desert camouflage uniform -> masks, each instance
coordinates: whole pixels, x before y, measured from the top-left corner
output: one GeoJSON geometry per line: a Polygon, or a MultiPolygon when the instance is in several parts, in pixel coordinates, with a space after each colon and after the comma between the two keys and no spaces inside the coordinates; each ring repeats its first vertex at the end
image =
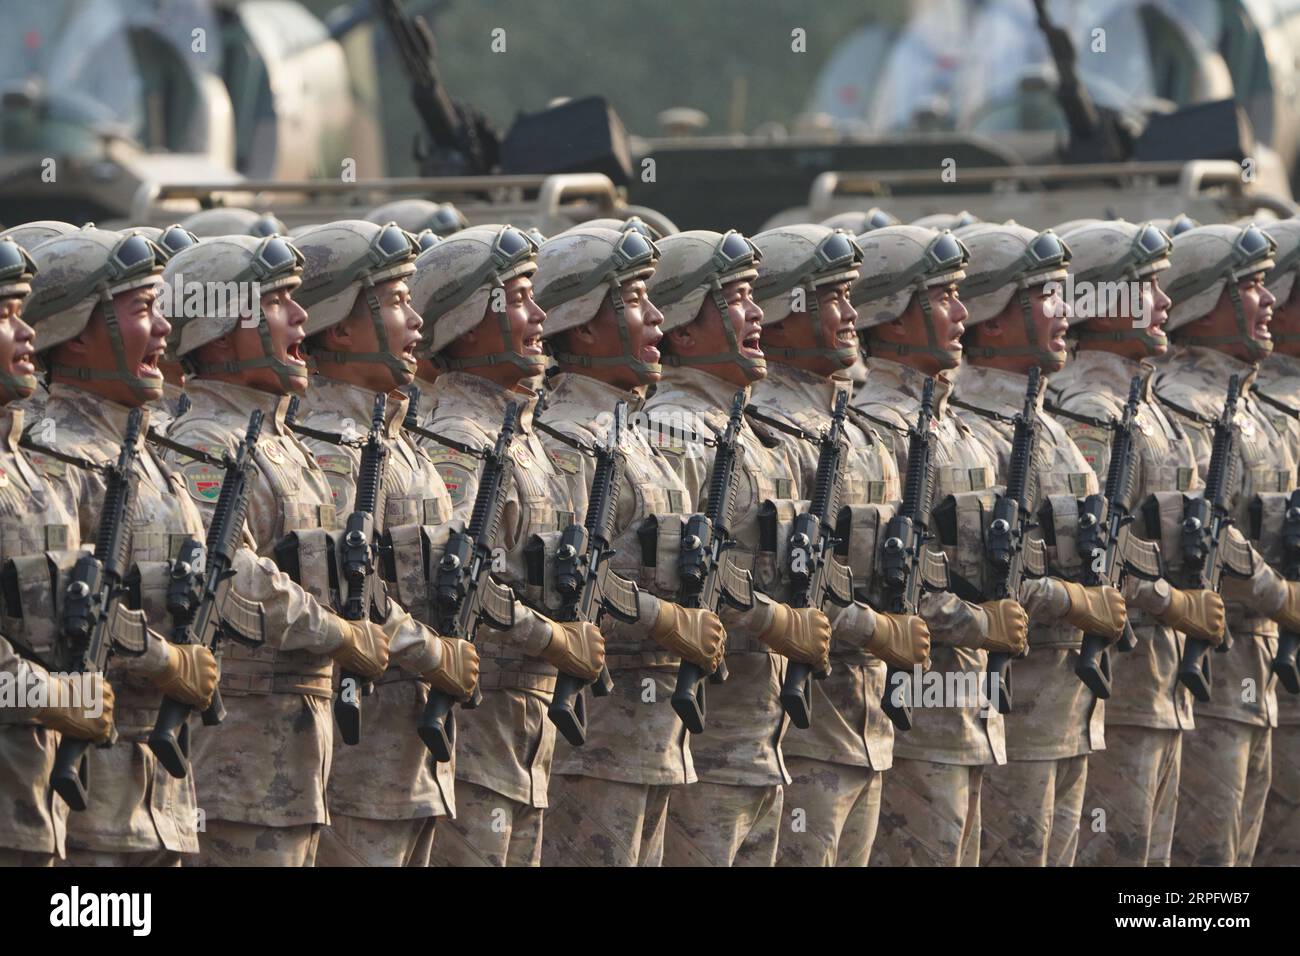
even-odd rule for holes
{"type": "MultiPolygon", "coordinates": [[[[24,422],[23,412],[11,406],[0,409],[0,562],[16,561],[22,608],[5,606],[0,617],[0,645],[0,674],[13,678],[19,689],[45,668],[15,652],[18,644],[51,664],[57,623],[56,594],[50,586],[45,556],[63,554],[55,563],[69,564],[79,543],[78,523],[17,444],[24,422]]],[[[50,865],[65,853],[66,822],[70,809],[48,786],[59,735],[38,725],[28,709],[0,705],[0,865],[50,865]]]]}
{"type": "MultiPolygon", "coordinates": [[[[111,658],[107,674],[116,694],[115,723],[120,740],[112,748],[89,747],[89,775],[93,782],[86,811],[68,817],[68,863],[75,865],[180,865],[179,855],[198,852],[195,782],[191,774],[177,780],[162,767],[146,743],[162,701],[162,693],[132,669],[132,658],[119,654],[111,658]]],[[[151,643],[167,630],[166,593],[169,563],[186,537],[203,538],[203,525],[180,480],[142,436],[148,423],[147,409],[141,429],[135,507],[130,525],[129,564],[139,567],[141,604],[151,626],[151,643]]],[[[56,383],[50,387],[46,415],[55,422],[57,451],[102,463],[117,460],[131,409],[71,385],[56,383]]],[[[106,486],[102,473],[79,468],[42,454],[33,454],[49,482],[79,520],[81,541],[94,541],[98,529],[106,486]]]]}
{"type": "MultiPolygon", "coordinates": [[[[610,696],[588,700],[589,730],[586,744],[578,749],[557,738],[543,851],[543,865],[657,865],[661,862],[670,787],[696,782],[687,733],[670,704],[680,658],[644,636],[659,612],[653,568],[642,569],[637,530],[646,516],[680,515],[687,506],[687,490],[666,459],[631,422],[624,433],[623,462],[610,568],[642,586],[640,621],[623,625],[606,616],[601,627],[607,632],[606,659],[615,686],[610,696]]],[[[606,442],[616,402],[626,400],[630,417],[640,411],[643,398],[582,374],[570,373],[553,377],[543,422],[585,449],[585,453],[541,429],[540,436],[558,471],[565,476],[578,522],[584,521],[596,458],[590,450],[606,442]]]]}
{"type": "MultiPolygon", "coordinates": [[[[1270,665],[1277,646],[1277,624],[1250,610],[1280,607],[1285,595],[1278,581],[1273,595],[1257,592],[1249,607],[1226,599],[1227,626],[1235,641],[1230,652],[1212,655],[1212,696],[1209,703],[1195,705],[1197,729],[1185,739],[1178,816],[1173,845],[1173,863],[1183,865],[1250,865],[1254,855],[1271,777],[1271,734],[1278,721],[1278,699],[1270,665]]],[[[1236,373],[1243,379],[1236,420],[1237,462],[1235,487],[1229,489],[1232,514],[1239,529],[1249,529],[1251,500],[1261,493],[1288,492],[1297,485],[1297,460],[1252,392],[1256,367],[1209,348],[1176,346],[1160,365],[1154,389],[1191,439],[1203,478],[1210,458],[1213,420],[1221,413],[1229,377],[1236,373]]]]}
{"type": "MultiPolygon", "coordinates": [[[[872,862],[876,865],[979,865],[983,767],[1007,763],[1004,721],[997,709],[973,702],[968,706],[914,707],[912,730],[895,738],[893,767],[884,784],[881,833],[872,862]]],[[[990,494],[997,480],[997,462],[947,403],[952,381],[944,376],[936,377],[933,424],[934,503],[950,495],[990,494]]],[[[854,405],[878,424],[881,435],[891,442],[901,475],[908,465],[908,430],[915,426],[926,375],[910,366],[880,357],[869,357],[867,381],[855,397],[854,405]]],[[[988,653],[979,649],[987,634],[987,618],[977,611],[962,627],[943,630],[934,614],[926,614],[932,637],[932,673],[975,674],[970,680],[982,681],[988,653]]],[[[978,580],[978,542],[972,547],[950,549],[949,560],[970,579],[978,580]]]]}
{"type": "MultiPolygon", "coordinates": [[[[1181,765],[1182,731],[1194,728],[1191,693],[1175,678],[1185,641],[1183,636],[1139,609],[1130,607],[1130,619],[1138,644],[1130,654],[1111,651],[1113,692],[1106,709],[1106,749],[1092,756],[1080,834],[1079,865],[1169,866],[1181,765]],[[1092,816],[1100,808],[1105,817],[1092,816]]],[[[1144,382],[1136,419],[1131,506],[1138,512],[1134,530],[1142,538],[1161,541],[1160,528],[1147,528],[1140,506],[1152,493],[1185,493],[1201,486],[1191,441],[1150,393],[1155,368],[1105,351],[1082,349],[1051,382],[1051,400],[1064,411],[1057,418],[1105,484],[1114,432],[1108,423],[1121,418],[1133,375],[1143,374],[1144,382]]],[[[1165,560],[1177,568],[1179,556],[1166,550],[1165,560]]]]}
{"type": "MultiPolygon", "coordinates": [[[[435,666],[423,642],[412,642],[406,656],[391,655],[389,669],[374,685],[374,692],[362,699],[362,740],[352,747],[336,738],[327,792],[331,823],[321,835],[318,865],[350,864],[428,866],[438,817],[454,814],[454,761],[437,764],[415,731],[429,692],[419,675],[435,666]]],[[[376,510],[375,532],[391,531],[403,544],[397,586],[388,595],[421,619],[428,620],[422,561],[411,559],[411,549],[419,559],[420,526],[439,527],[451,517],[451,501],[431,460],[401,429],[408,401],[400,392],[392,392],[386,410],[387,459],[384,485],[376,510]]],[[[370,391],[315,374],[295,421],[316,431],[363,439],[370,424],[375,397],[370,391]]],[[[335,511],[342,521],[354,506],[361,449],[305,435],[300,438],[315,457],[332,490],[335,511]]]]}
{"type": "MultiPolygon", "coordinates": [[[[1021,592],[1030,618],[1028,656],[1013,663],[1014,710],[1005,720],[1008,764],[988,770],[984,779],[982,864],[987,865],[1071,865],[1075,857],[1089,753],[1104,748],[1104,706],[1073,673],[1083,633],[1061,620],[1069,609],[1068,597],[1051,589],[1040,603],[1028,597],[1037,581],[1021,592]]],[[[965,364],[959,374],[955,400],[974,433],[997,457],[1000,475],[1009,474],[1012,417],[1023,410],[1027,375],[965,364]]],[[[1031,469],[1031,492],[1036,489],[1035,511],[1052,495],[1057,522],[1068,522],[1074,500],[1099,491],[1097,477],[1060,422],[1040,410],[1041,427],[1035,464],[1031,469]]],[[[1080,561],[1072,548],[1047,549],[1052,573],[1076,577],[1080,561]]],[[[1073,540],[1062,527],[1058,541],[1073,540]]]]}
{"type": "MultiPolygon", "coordinates": [[[[321,826],[328,822],[325,791],[332,753],[331,662],[324,649],[339,646],[343,624],[329,609],[324,552],[304,556],[302,586],[274,568],[274,546],[288,533],[337,528],[338,522],[328,482],[310,454],[283,423],[290,398],[231,383],[198,379],[186,385],[192,408],[170,426],[168,438],[216,457],[232,450],[245,436],[249,414],[259,408],[266,415],[253,458],[257,466],[249,497],[244,548],[237,553],[233,585],[239,596],[260,606],[266,642],[258,649],[223,641],[220,689],[228,714],[220,727],[195,729],[192,750],[193,775],[206,817],[198,863],[208,865],[313,865],[321,826]]],[[[166,457],[181,471],[187,491],[207,523],[212,517],[224,472],[221,468],[172,451],[166,457]]]]}
{"type": "MultiPolygon", "coordinates": [[[[665,865],[772,865],[775,860],[782,818],[783,786],[791,781],[780,750],[786,722],[778,697],[787,662],[756,639],[770,622],[771,608],[756,601],[755,610],[746,615],[726,610],[720,615],[727,630],[726,660],[730,675],[726,683],[707,687],[707,728],[692,741],[692,755],[700,781],[670,793],[664,856],[665,865]]],[[[669,367],[646,407],[651,429],[688,489],[687,513],[705,509],[714,449],[710,430],[719,434],[725,429],[735,387],[695,368],[669,367]]],[[[754,570],[755,590],[776,591],[782,584],[773,559],[758,554],[758,509],[765,500],[791,499],[795,493],[795,468],[774,436],[762,440],[748,421],[740,430],[741,458],[732,532],[738,543],[733,552],[738,566],[754,570]]]]}
{"type": "MultiPolygon", "coordinates": [[[[1279,686],[1277,690],[1278,708],[1278,724],[1272,735],[1272,778],[1254,864],[1262,866],[1283,865],[1300,866],[1300,695],[1292,695],[1279,686]]],[[[1270,418],[1278,432],[1289,435],[1291,452],[1300,460],[1300,359],[1275,352],[1261,364],[1254,392],[1260,403],[1260,411],[1270,418]]]]}
{"type": "MultiPolygon", "coordinates": [[[[455,708],[458,818],[443,825],[432,856],[435,865],[538,865],[541,861],[542,811],[548,806],[548,787],[556,734],[546,715],[557,671],[538,656],[550,639],[550,628],[540,617],[526,614],[517,603],[515,627],[503,632],[483,626],[475,639],[481,662],[482,703],[474,709],[455,708]]],[[[423,391],[430,417],[421,419],[421,426],[470,448],[491,448],[510,401],[524,405],[510,453],[514,463],[498,538],[506,566],[499,579],[521,595],[527,585],[522,553],[530,535],[560,530],[573,520],[567,491],[531,424],[537,393],[521,388],[512,392],[472,373],[444,372],[423,391]]],[[[453,518],[467,523],[478,491],[479,459],[422,437],[419,442],[433,460],[451,498],[453,518]]]]}

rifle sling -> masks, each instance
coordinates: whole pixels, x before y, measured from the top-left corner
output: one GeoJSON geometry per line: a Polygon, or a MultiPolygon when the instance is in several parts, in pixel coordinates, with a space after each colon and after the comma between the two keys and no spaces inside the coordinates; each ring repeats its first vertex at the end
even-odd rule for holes
{"type": "Polygon", "coordinates": [[[224,469],[226,465],[225,461],[199,449],[170,439],[150,427],[147,432],[146,439],[157,446],[169,449],[190,458],[224,469]]]}
{"type": "Polygon", "coordinates": [[[1283,402],[1256,389],[1253,394],[1256,398],[1276,409],[1294,418],[1300,418],[1300,407],[1293,406],[1283,402]]]}
{"type": "Polygon", "coordinates": [[[1153,394],[1162,404],[1184,417],[1211,427],[1215,426],[1218,420],[1216,417],[1207,416],[1185,407],[1168,399],[1157,390],[1153,390],[1153,394]]]}
{"type": "Polygon", "coordinates": [[[23,449],[49,456],[83,470],[107,473],[109,469],[109,464],[96,462],[86,458],[67,454],[36,442],[29,437],[28,431],[24,431],[18,443],[23,449]]]}
{"type": "Polygon", "coordinates": [[[872,425],[883,427],[904,435],[908,432],[907,428],[897,423],[876,417],[859,408],[848,406],[846,410],[850,417],[858,419],[860,425],[864,425],[864,429],[869,435],[872,425]]]}
{"type": "Polygon", "coordinates": [[[768,427],[815,445],[820,444],[820,436],[814,435],[799,427],[764,414],[758,410],[756,406],[750,404],[745,407],[745,415],[768,427]]]}
{"type": "Polygon", "coordinates": [[[544,432],[564,444],[590,457],[595,457],[595,451],[583,443],[564,434],[534,417],[533,423],[536,428],[544,432]]]}
{"type": "Polygon", "coordinates": [[[408,425],[404,423],[403,427],[408,431],[417,436],[422,437],[459,452],[481,460],[486,459],[488,450],[475,448],[417,425],[408,425]]]}
{"type": "Polygon", "coordinates": [[[323,431],[293,422],[286,422],[289,428],[297,434],[338,446],[360,447],[365,444],[365,439],[349,439],[338,433],[323,431]]]}
{"type": "Polygon", "coordinates": [[[983,417],[989,418],[1007,425],[1014,425],[1015,421],[1013,417],[969,403],[954,397],[949,397],[948,404],[970,411],[983,417]]]}
{"type": "Polygon", "coordinates": [[[1044,401],[1044,410],[1055,416],[1063,417],[1084,424],[1107,429],[1112,429],[1118,427],[1119,419],[1113,419],[1107,420],[1070,411],[1048,401],[1044,401]]]}

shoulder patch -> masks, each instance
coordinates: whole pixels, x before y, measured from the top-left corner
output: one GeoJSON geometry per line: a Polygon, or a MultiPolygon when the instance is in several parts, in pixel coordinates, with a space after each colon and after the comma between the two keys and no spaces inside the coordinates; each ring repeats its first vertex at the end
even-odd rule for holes
{"type": "Polygon", "coordinates": [[[50,456],[35,452],[27,452],[28,458],[32,465],[39,470],[48,478],[61,478],[65,475],[68,466],[63,462],[50,456]]]}
{"type": "Polygon", "coordinates": [[[550,449],[549,454],[551,459],[557,469],[564,474],[575,475],[580,473],[582,469],[582,454],[576,450],[558,449],[550,449]]]}
{"type": "Polygon", "coordinates": [[[192,461],[181,470],[187,491],[194,500],[205,503],[216,503],[219,497],[224,475],[223,470],[205,462],[192,461]]]}
{"type": "Polygon", "coordinates": [[[344,454],[317,454],[316,460],[322,470],[326,472],[350,477],[352,473],[352,461],[350,457],[344,454]]]}
{"type": "Polygon", "coordinates": [[[354,492],[349,473],[341,473],[337,470],[327,469],[325,477],[331,489],[333,500],[336,510],[341,511],[350,511],[354,498],[354,492]]]}
{"type": "Polygon", "coordinates": [[[475,457],[437,443],[424,446],[446,488],[453,507],[466,501],[468,485],[479,468],[479,461],[475,457]]]}
{"type": "Polygon", "coordinates": [[[1110,430],[1097,426],[1065,419],[1065,430],[1074,442],[1090,466],[1095,470],[1107,459],[1112,437],[1110,430]]]}
{"type": "MultiPolygon", "coordinates": [[[[195,449],[220,460],[226,454],[227,450],[224,446],[215,444],[192,442],[187,442],[186,444],[195,449]]],[[[179,453],[176,453],[176,464],[180,466],[185,466],[197,460],[190,456],[179,453]]]]}

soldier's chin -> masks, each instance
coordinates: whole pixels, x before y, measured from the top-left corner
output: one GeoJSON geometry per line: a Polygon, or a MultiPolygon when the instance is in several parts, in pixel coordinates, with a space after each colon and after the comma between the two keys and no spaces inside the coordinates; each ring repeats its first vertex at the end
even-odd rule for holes
{"type": "Polygon", "coordinates": [[[1061,371],[1067,363],[1068,359],[1068,351],[1063,350],[1054,350],[1045,354],[1040,367],[1045,374],[1050,374],[1061,371]]]}
{"type": "Polygon", "coordinates": [[[752,382],[756,382],[766,377],[767,373],[767,364],[765,358],[754,358],[746,356],[746,361],[742,364],[742,368],[747,378],[752,382]]]}
{"type": "Polygon", "coordinates": [[[1169,339],[1162,329],[1157,329],[1153,331],[1148,330],[1143,337],[1143,341],[1146,346],[1148,354],[1152,357],[1157,357],[1165,355],[1168,351],[1169,347],[1169,339]]]}
{"type": "Polygon", "coordinates": [[[943,369],[953,369],[960,366],[963,355],[962,345],[958,344],[955,347],[947,349],[942,353],[943,357],[940,360],[940,364],[943,369]]]}
{"type": "Polygon", "coordinates": [[[848,368],[856,363],[858,356],[858,349],[856,345],[851,346],[845,346],[837,349],[835,355],[842,367],[848,368]]]}
{"type": "Polygon", "coordinates": [[[33,374],[10,375],[4,389],[0,392],[4,397],[4,401],[23,401],[29,398],[35,393],[37,386],[37,380],[33,374]]]}

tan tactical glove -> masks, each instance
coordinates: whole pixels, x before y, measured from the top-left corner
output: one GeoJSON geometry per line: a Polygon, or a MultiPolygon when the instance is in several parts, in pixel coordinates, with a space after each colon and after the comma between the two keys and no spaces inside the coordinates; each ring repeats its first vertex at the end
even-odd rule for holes
{"type": "Polygon", "coordinates": [[[986,612],[988,622],[986,638],[980,649],[992,652],[999,652],[1017,656],[1024,651],[1027,643],[1028,625],[1028,617],[1026,611],[1018,601],[1011,599],[999,599],[978,605],[986,612]]]}
{"type": "Polygon", "coordinates": [[[1170,586],[1170,603],[1164,611],[1155,616],[1157,620],[1175,630],[1185,632],[1188,637],[1206,641],[1215,646],[1223,641],[1226,619],[1224,603],[1219,594],[1206,589],[1181,590],[1170,586]]]}
{"type": "Polygon", "coordinates": [[[108,740],[111,735],[113,724],[114,693],[111,685],[99,673],[90,676],[91,692],[102,701],[102,709],[98,717],[91,717],[86,709],[90,702],[75,696],[81,686],[81,678],[76,679],[77,687],[73,688],[73,678],[66,676],[49,676],[51,701],[69,702],[64,706],[48,706],[37,710],[36,719],[45,727],[72,738],[97,742],[108,740]]]}
{"type": "Polygon", "coordinates": [[[343,670],[353,673],[363,681],[373,681],[382,675],[387,668],[389,656],[388,638],[381,626],[369,621],[350,621],[339,619],[345,631],[342,645],[328,654],[343,670]]]}
{"type": "Polygon", "coordinates": [[[831,633],[831,626],[825,614],[819,610],[811,608],[796,609],[778,602],[773,602],[774,614],[768,628],[758,636],[759,641],[774,651],[794,661],[810,665],[818,672],[826,671],[829,665],[829,649],[831,633]]]}
{"type": "Polygon", "coordinates": [[[1292,632],[1300,631],[1300,582],[1286,581],[1287,596],[1280,609],[1270,617],[1284,630],[1292,632]]]}
{"type": "Polygon", "coordinates": [[[1070,608],[1063,618],[1071,625],[1093,635],[1106,638],[1113,644],[1122,636],[1127,614],[1127,608],[1122,594],[1116,589],[1108,585],[1086,587],[1075,582],[1063,581],[1063,585],[1069,597],[1070,608]]]}
{"type": "Polygon", "coordinates": [[[211,701],[218,679],[218,667],[216,659],[207,647],[197,644],[177,645],[165,641],[163,645],[166,655],[166,665],[162,671],[150,677],[150,681],[166,696],[196,708],[206,708],[211,701]]]}
{"type": "Polygon", "coordinates": [[[877,612],[875,631],[867,645],[867,650],[890,666],[909,671],[919,662],[925,670],[930,666],[930,633],[927,623],[919,616],[877,612]]]}
{"type": "Polygon", "coordinates": [[[421,675],[422,679],[434,689],[460,700],[468,699],[477,683],[480,669],[480,659],[476,648],[469,641],[439,636],[435,639],[441,644],[441,662],[439,666],[421,675]]]}
{"type": "Polygon", "coordinates": [[[714,673],[724,654],[726,633],[718,616],[707,609],[691,609],[661,600],[659,612],[648,636],[665,649],[695,664],[707,673],[714,673]]]}
{"type": "Polygon", "coordinates": [[[562,623],[551,621],[551,640],[541,652],[542,659],[564,673],[588,681],[594,681],[599,675],[605,663],[604,639],[597,626],[589,623],[573,622],[562,623]]]}

